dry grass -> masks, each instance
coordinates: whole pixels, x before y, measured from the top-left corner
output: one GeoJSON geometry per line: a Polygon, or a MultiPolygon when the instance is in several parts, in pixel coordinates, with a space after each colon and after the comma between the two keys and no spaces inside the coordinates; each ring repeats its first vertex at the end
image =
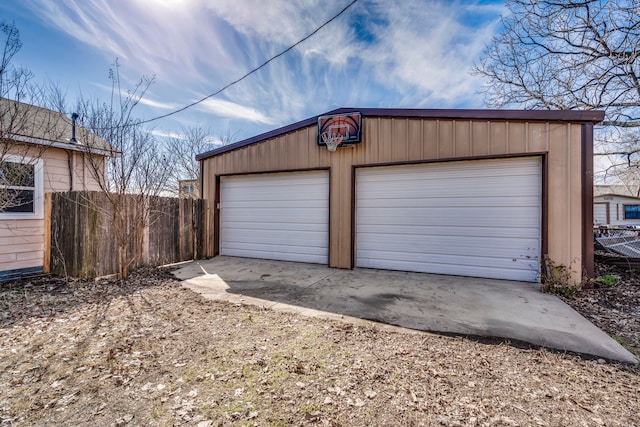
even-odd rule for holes
{"type": "Polygon", "coordinates": [[[0,325],[0,416],[6,425],[202,425],[282,426],[295,425],[343,426],[398,425],[454,425],[631,426],[639,424],[640,400],[640,373],[637,368],[593,361],[540,349],[520,349],[504,343],[490,344],[460,338],[421,333],[403,333],[375,326],[365,327],[203,299],[160,273],[143,272],[124,284],[75,282],[68,285],[55,282],[6,287],[0,295],[3,316],[0,325]]]}

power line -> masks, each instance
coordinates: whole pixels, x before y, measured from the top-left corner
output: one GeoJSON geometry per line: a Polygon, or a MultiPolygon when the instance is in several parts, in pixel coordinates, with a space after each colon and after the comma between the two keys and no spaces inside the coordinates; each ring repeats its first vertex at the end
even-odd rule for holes
{"type": "Polygon", "coordinates": [[[149,119],[138,122],[136,124],[143,124],[151,122],[171,116],[188,109],[203,102],[208,99],[213,97],[221,93],[230,87],[240,82],[256,72],[263,68],[276,59],[284,55],[313,36],[326,26],[339,17],[357,2],[359,0],[353,0],[339,12],[306,36],[284,50],[264,62],[237,79],[227,84],[215,92],[189,104],[181,108],[165,114],[149,119]]]}

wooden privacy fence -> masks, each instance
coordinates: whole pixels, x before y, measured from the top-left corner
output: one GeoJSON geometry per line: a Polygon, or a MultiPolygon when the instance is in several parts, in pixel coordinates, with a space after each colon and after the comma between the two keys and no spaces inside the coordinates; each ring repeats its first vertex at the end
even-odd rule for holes
{"type": "Polygon", "coordinates": [[[118,247],[116,227],[122,228],[119,235],[126,235],[126,251],[132,269],[143,265],[155,266],[200,258],[202,253],[203,211],[205,203],[200,199],[153,197],[145,199],[145,203],[141,203],[141,196],[133,195],[119,196],[109,195],[109,197],[121,197],[116,205],[118,209],[116,213],[107,195],[101,192],[67,192],[46,194],[45,228],[46,233],[44,266],[52,273],[74,277],[89,278],[118,273],[118,247]],[[144,206],[148,209],[145,222],[140,221],[141,210],[144,206]],[[120,225],[116,225],[116,218],[120,219],[120,225]]]}

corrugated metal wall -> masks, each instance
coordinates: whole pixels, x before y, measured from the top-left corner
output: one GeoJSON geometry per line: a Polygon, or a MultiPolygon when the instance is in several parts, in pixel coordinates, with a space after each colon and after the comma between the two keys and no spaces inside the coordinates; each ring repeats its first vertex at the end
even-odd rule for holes
{"type": "Polygon", "coordinates": [[[557,263],[569,266],[580,275],[582,268],[582,221],[581,124],[536,122],[520,122],[477,120],[447,120],[407,118],[363,117],[363,142],[353,148],[340,149],[333,153],[316,145],[317,127],[311,126],[252,145],[203,160],[203,196],[207,201],[207,214],[208,233],[206,243],[207,255],[214,255],[214,216],[217,175],[326,168],[330,170],[330,212],[329,265],[333,267],[352,268],[353,166],[446,160],[453,159],[484,158],[547,153],[547,199],[548,255],[557,263]]]}

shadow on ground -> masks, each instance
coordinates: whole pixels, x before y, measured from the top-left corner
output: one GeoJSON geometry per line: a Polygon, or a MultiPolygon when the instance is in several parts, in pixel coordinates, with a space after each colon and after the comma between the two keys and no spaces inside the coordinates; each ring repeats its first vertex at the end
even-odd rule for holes
{"type": "Polygon", "coordinates": [[[550,348],[632,363],[638,363],[634,356],[557,297],[540,292],[537,284],[510,281],[367,269],[343,270],[319,265],[221,256],[185,265],[173,274],[187,286],[208,298],[257,305],[274,309],[298,312],[307,315],[330,317],[350,316],[418,330],[485,337],[506,338],[550,348]]]}

